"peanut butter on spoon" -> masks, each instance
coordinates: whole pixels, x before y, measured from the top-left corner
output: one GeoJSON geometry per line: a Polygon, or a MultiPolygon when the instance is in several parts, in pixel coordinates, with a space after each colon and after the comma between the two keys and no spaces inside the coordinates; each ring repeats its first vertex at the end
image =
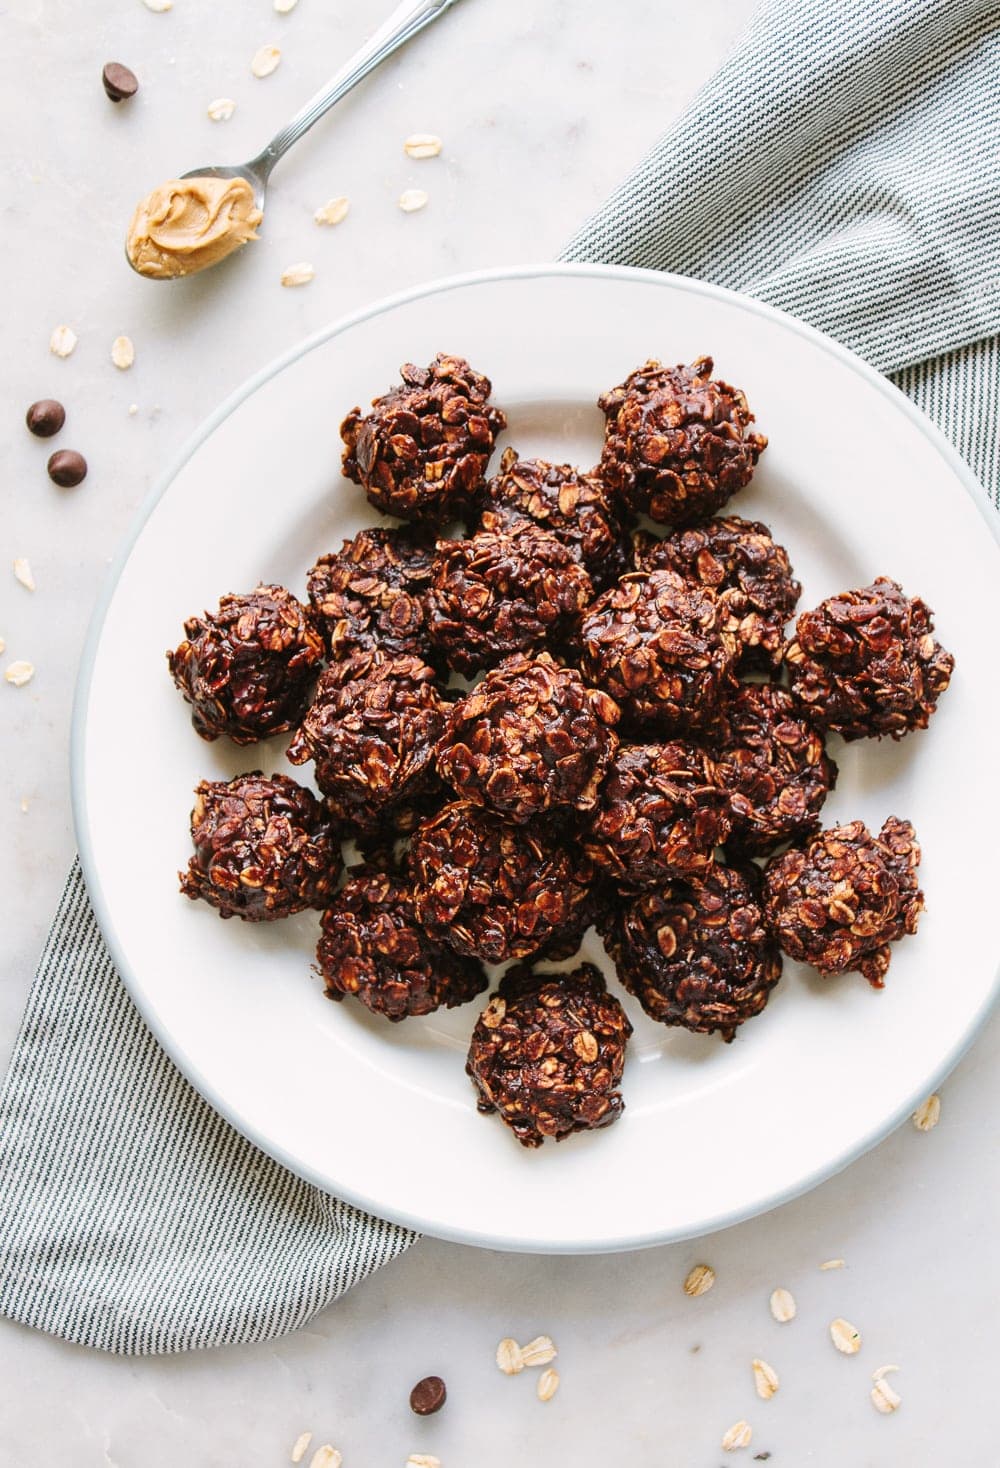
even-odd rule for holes
{"type": "Polygon", "coordinates": [[[253,239],[264,215],[246,178],[205,175],[169,180],[151,192],[136,208],[126,236],[126,252],[131,265],[141,275],[156,279],[169,279],[190,275],[218,263],[253,239]]]}

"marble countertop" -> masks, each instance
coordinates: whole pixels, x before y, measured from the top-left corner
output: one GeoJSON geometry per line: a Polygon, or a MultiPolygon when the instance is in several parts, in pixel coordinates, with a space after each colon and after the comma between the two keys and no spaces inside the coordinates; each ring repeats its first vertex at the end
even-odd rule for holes
{"type": "MultiPolygon", "coordinates": [[[[30,659],[37,675],[25,688],[0,687],[6,959],[0,995],[0,1057],[7,1058],[40,946],[73,852],[67,762],[71,688],[89,613],[110,557],[143,493],[209,409],[258,366],[336,316],[422,279],[483,266],[551,258],[721,60],[751,0],[637,0],[612,8],[580,0],[466,0],[318,126],[275,175],[264,236],[239,271],[172,289],[137,280],[122,260],[121,233],[135,199],[155,181],[200,163],[250,156],[381,20],[390,0],[302,1],[287,17],[266,0],[179,1],[162,15],[133,0],[97,7],[52,0],[22,0],[4,16],[8,84],[1,92],[8,291],[0,379],[10,427],[0,444],[5,558],[28,557],[38,589],[0,579],[0,628],[8,659],[30,659]],[[27,404],[50,394],[66,403],[70,416],[58,444],[85,452],[91,473],[79,490],[58,491],[44,475],[48,446],[19,427],[27,404]],[[110,58],[130,64],[142,82],[137,98],[116,108],[103,96],[99,71],[110,58]],[[444,138],[441,158],[411,163],[400,143],[419,130],[444,138]],[[351,198],[349,219],[329,230],[313,224],[314,208],[339,193],[351,198]],[[281,67],[264,81],[250,76],[250,57],[268,41],[282,46],[281,67]],[[75,353],[59,361],[47,349],[52,328],[65,322],[79,335],[75,353]],[[282,289],[281,270],[304,259],[317,271],[307,288],[282,289]],[[109,359],[118,334],[134,339],[136,365],[120,373],[109,359]],[[410,186],[428,190],[427,209],[404,216],[395,201],[410,186]],[[205,109],[219,95],[237,101],[231,121],[213,124],[205,109]]],[[[305,1428],[343,1451],[345,1468],[402,1464],[409,1452],[436,1454],[445,1468],[549,1465],[712,1468],[769,1454],[774,1465],[872,1468],[981,1461],[997,1359],[993,1315],[1000,1206],[991,1120],[1000,1101],[1000,1027],[994,1021],[944,1089],[941,1124],[925,1135],[907,1124],[877,1150],[802,1200],[702,1242],[601,1259],[507,1257],[426,1240],[291,1337],[266,1345],[165,1359],[113,1360],[0,1321],[0,1465],[56,1461],[78,1468],[277,1466],[305,1428]],[[499,1337],[554,1336],[563,1383],[552,1402],[539,1404],[527,1375],[506,1380],[492,1362],[499,1337]],[[449,1380],[449,1404],[439,1417],[418,1421],[405,1404],[411,1383],[432,1370],[449,1380]],[[890,1361],[903,1406],[887,1417],[868,1402],[872,1370],[890,1361]],[[836,1315],[856,1323],[865,1341],[856,1358],[834,1352],[826,1328],[836,1315]],[[768,1293],[781,1283],[797,1296],[797,1320],[779,1327],[767,1312],[768,1293]],[[717,1271],[712,1292],[689,1300],[680,1287],[691,1264],[705,1260],[717,1271]],[[754,1396],[751,1358],[774,1365],[782,1387],[768,1403],[754,1396]],[[719,1447],[724,1430],[743,1417],[755,1428],[751,1449],[729,1456],[719,1447]]]]}

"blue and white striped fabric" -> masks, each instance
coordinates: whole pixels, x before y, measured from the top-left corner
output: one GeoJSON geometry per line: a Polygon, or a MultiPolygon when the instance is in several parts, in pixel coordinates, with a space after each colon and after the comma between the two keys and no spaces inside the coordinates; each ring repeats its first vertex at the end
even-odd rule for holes
{"type": "MultiPolygon", "coordinates": [[[[997,497],[1000,335],[1000,6],[981,0],[765,0],[727,63],[631,178],[573,240],[566,257],[668,269],[738,288],[800,316],[869,358],[934,418],[997,497]]],[[[412,1234],[358,1212],[292,1176],[240,1137],[189,1087],[149,1034],[113,970],[76,865],[69,879],[31,994],[0,1101],[0,1311],[76,1342],[124,1353],[144,1353],[265,1339],[290,1331],[412,1242],[412,1234]]]]}

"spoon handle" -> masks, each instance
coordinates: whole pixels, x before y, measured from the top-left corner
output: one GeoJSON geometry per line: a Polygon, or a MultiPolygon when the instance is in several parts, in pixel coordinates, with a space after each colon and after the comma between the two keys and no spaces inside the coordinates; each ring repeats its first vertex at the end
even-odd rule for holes
{"type": "Polygon", "coordinates": [[[367,75],[392,54],[451,7],[458,0],[404,0],[347,64],[281,129],[251,165],[265,181],[273,167],[290,147],[323,115],[367,75]]]}

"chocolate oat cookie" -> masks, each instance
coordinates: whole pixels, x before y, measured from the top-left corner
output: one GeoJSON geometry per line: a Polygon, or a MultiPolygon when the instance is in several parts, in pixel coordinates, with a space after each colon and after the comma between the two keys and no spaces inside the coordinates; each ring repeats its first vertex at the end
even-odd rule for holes
{"type": "Polygon", "coordinates": [[[729,793],[732,830],[726,841],[728,851],[749,856],[767,855],[784,842],[802,839],[819,829],[820,811],[837,778],[837,765],[826,754],[822,734],[788,691],[774,684],[743,684],[730,695],[707,736],[717,781],[729,793]]]}
{"type": "Polygon", "coordinates": [[[508,533],[525,523],[534,523],[555,534],[587,571],[596,589],[603,590],[629,569],[629,554],[623,517],[614,506],[599,475],[538,459],[521,459],[511,447],[501,457],[500,471],[485,487],[477,529],[508,533]]]}
{"type": "Polygon", "coordinates": [[[891,957],[890,943],[916,931],[924,899],[916,878],[921,854],[911,823],[890,816],[876,838],[861,821],[821,831],[801,850],[792,850],[772,859],[765,871],[766,915],[785,953],[829,975],[857,969],[875,988],[882,988],[891,957]]]}
{"type": "Polygon", "coordinates": [[[330,998],[338,1001],[351,994],[371,1011],[395,1022],[468,1002],[487,987],[487,977],[479,961],[459,954],[434,941],[416,921],[410,885],[401,875],[360,866],[349,871],[349,879],[324,912],[316,959],[330,998]]]}
{"type": "Polygon", "coordinates": [[[432,669],[415,657],[392,657],[378,650],[358,653],[328,667],[321,678],[314,699],[286,753],[293,765],[314,760],[316,781],[332,812],[353,833],[378,831],[388,811],[413,801],[422,791],[433,772],[433,747],[445,727],[446,708],[432,669]]]}
{"type": "Polygon", "coordinates": [[[569,973],[538,973],[524,965],[507,973],[481,1015],[473,1033],[466,1069],[478,1093],[478,1108],[484,1115],[496,1111],[524,1147],[538,1147],[547,1137],[560,1140],[575,1132],[603,1127],[617,1120],[625,1107],[619,1090],[627,1041],[633,1030],[618,1000],[608,993],[601,973],[593,964],[584,964],[569,973]]]}
{"type": "Polygon", "coordinates": [[[662,744],[624,745],[616,753],[604,783],[584,846],[595,865],[620,885],[632,888],[660,885],[673,879],[703,875],[711,865],[714,849],[724,842],[730,831],[729,798],[718,783],[712,761],[700,747],[680,740],[662,744]]]}
{"type": "Polygon", "coordinates": [[[604,937],[622,983],[653,1019],[701,1033],[718,1032],[726,1042],[733,1040],[737,1027],[761,1012],[781,974],[781,954],[765,922],[760,893],[760,879],[757,867],[716,865],[701,880],[674,883],[646,891],[607,914],[604,937]]]}
{"type": "Polygon", "coordinates": [[[322,556],[308,573],[307,586],[312,608],[333,659],[340,660],[357,651],[382,650],[390,654],[414,656],[430,663],[433,659],[426,628],[426,595],[431,582],[434,544],[409,527],[364,529],[343,544],[339,551],[322,556]]]}
{"type": "Polygon", "coordinates": [[[589,861],[565,841],[556,823],[543,818],[519,825],[504,822],[495,813],[461,800],[448,805],[417,827],[408,855],[417,919],[429,934],[461,953],[495,963],[530,957],[571,926],[586,900],[592,875],[589,861]]]}
{"type": "Polygon", "coordinates": [[[616,700],[624,712],[640,723],[654,722],[664,733],[683,732],[705,726],[713,717],[723,695],[732,684],[737,648],[723,604],[669,570],[630,573],[595,601],[582,617],[580,628],[581,667],[585,677],[616,700]]]}
{"type": "Polygon", "coordinates": [[[925,728],[941,694],[949,685],[955,658],[933,638],[933,614],[921,599],[907,597],[897,582],[880,576],[871,585],[832,597],[798,617],[795,634],[784,652],[792,689],[818,722],[849,740],[887,735],[897,740],[911,730],[925,728]]]}
{"type": "Polygon", "coordinates": [[[342,871],[340,840],[328,816],[313,794],[289,777],[252,771],[228,781],[200,781],[190,822],[194,852],[186,872],[180,875],[180,890],[186,897],[207,901],[224,919],[235,915],[247,921],[273,921],[309,907],[322,908],[330,901],[342,871]]]}
{"type": "Polygon", "coordinates": [[[531,656],[516,654],[485,675],[470,694],[453,707],[436,752],[438,772],[462,798],[493,809],[510,821],[521,822],[555,808],[591,809],[617,743],[613,728],[621,715],[616,703],[606,695],[585,685],[577,670],[559,666],[547,652],[531,656]]]}
{"type": "Polygon", "coordinates": [[[781,663],[786,628],[801,594],[801,585],[794,579],[787,551],[775,541],[766,525],[733,516],[715,519],[673,533],[659,540],[641,530],[635,534],[633,553],[636,570],[670,569],[720,599],[728,612],[728,628],[737,639],[739,667],[774,669],[781,663]]]}
{"type": "Polygon", "coordinates": [[[591,580],[572,552],[550,532],[533,525],[523,525],[510,533],[481,531],[469,539],[439,543],[428,607],[428,623],[431,640],[457,672],[470,674],[495,665],[513,653],[558,646],[592,596],[591,580]]]}
{"type": "Polygon", "coordinates": [[[224,734],[241,746],[287,731],[300,718],[325,653],[323,641],[308,611],[284,586],[260,585],[251,593],[225,595],[216,612],[188,618],[184,625],[186,637],[167,657],[171,677],[192,708],[192,723],[202,738],[211,741],[224,734]]]}
{"type": "Polygon", "coordinates": [[[372,410],[364,418],[357,407],[345,418],[340,430],[344,442],[343,473],[364,488],[371,503],[385,514],[438,525],[467,514],[481,484],[496,438],[506,425],[505,413],[489,403],[491,384],[462,358],[439,354],[426,369],[407,363],[400,370],[403,385],[372,401],[372,410]]]}
{"type": "Polygon", "coordinates": [[[606,417],[606,434],[600,469],[605,483],[630,511],[645,513],[658,522],[681,526],[714,514],[749,481],[767,439],[749,428],[754,420],[742,391],[712,377],[713,358],[704,356],[688,366],[666,367],[654,360],[630,374],[623,384],[603,394],[597,402],[606,417]]]}

